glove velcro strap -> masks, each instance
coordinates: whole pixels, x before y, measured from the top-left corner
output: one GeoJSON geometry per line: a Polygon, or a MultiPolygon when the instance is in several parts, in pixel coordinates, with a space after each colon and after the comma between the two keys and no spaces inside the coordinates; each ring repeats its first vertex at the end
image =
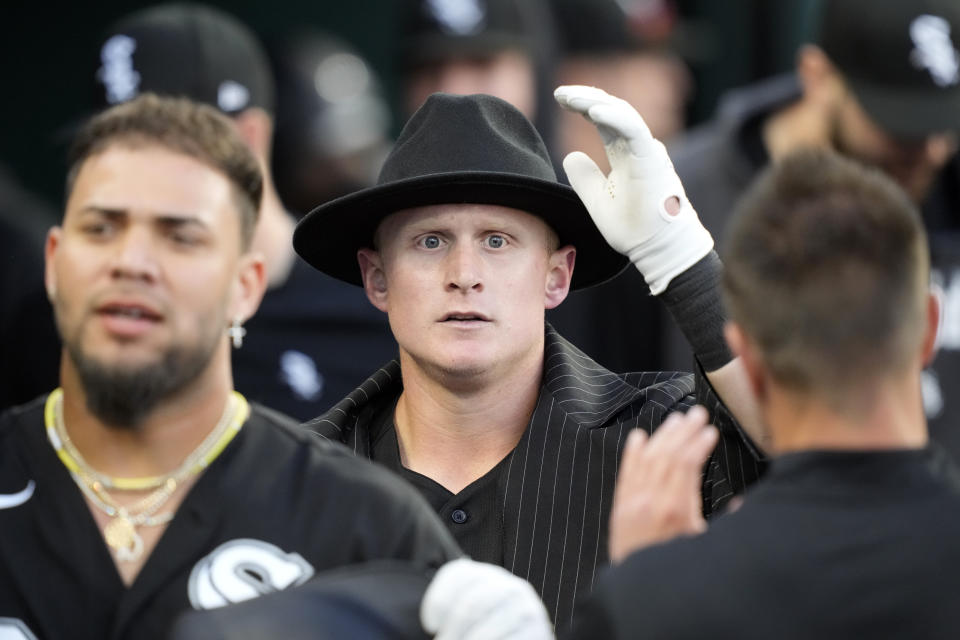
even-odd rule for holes
{"type": "Polygon", "coordinates": [[[644,277],[652,294],[657,295],[663,292],[674,277],[686,270],[710,252],[714,245],[712,236],[702,225],[690,204],[684,201],[681,212],[655,234],[632,249],[629,253],[629,258],[644,277]]]}

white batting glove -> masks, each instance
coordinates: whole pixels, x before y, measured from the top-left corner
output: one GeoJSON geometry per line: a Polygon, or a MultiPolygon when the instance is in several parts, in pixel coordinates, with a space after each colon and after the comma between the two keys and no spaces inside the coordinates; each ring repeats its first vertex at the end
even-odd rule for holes
{"type": "Polygon", "coordinates": [[[566,156],[563,165],[571,184],[606,240],[617,251],[628,256],[643,276],[654,295],[662,293],[672,279],[708,254],[713,247],[713,238],[700,222],[686,195],[663,144],[653,137],[643,119],[629,103],[594,87],[569,85],[558,87],[554,93],[556,100],[566,109],[580,113],[596,126],[603,140],[611,168],[607,177],[585,153],[574,151],[566,156]]]}
{"type": "Polygon", "coordinates": [[[423,628],[440,640],[553,640],[555,636],[549,617],[540,598],[529,583],[499,566],[462,558],[449,562],[441,567],[428,587],[420,606],[420,618],[423,628]]]}

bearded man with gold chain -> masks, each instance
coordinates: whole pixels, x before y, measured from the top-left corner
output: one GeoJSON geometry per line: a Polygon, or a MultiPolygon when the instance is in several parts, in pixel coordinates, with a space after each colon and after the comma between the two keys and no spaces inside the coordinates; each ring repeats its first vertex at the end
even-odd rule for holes
{"type": "Polygon", "coordinates": [[[228,121],[213,109],[183,100],[146,95],[97,115],[79,132],[72,155],[64,220],[47,234],[45,282],[63,344],[59,389],[0,416],[0,638],[165,639],[178,615],[186,610],[214,608],[302,584],[327,569],[382,559],[397,560],[426,572],[461,554],[448,532],[416,492],[385,471],[303,431],[285,416],[249,402],[232,388],[231,348],[243,345],[243,322],[255,312],[265,288],[263,260],[249,249],[262,189],[260,167],[228,121]]]}

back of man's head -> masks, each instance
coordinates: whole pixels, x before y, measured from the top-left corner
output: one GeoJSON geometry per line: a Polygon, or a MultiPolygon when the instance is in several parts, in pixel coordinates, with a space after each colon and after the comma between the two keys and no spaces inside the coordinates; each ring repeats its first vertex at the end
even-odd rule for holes
{"type": "Polygon", "coordinates": [[[236,115],[250,108],[259,107],[272,114],[274,110],[274,85],[268,58],[260,42],[250,29],[228,13],[200,4],[165,3],[147,8],[123,17],[108,29],[101,46],[95,98],[99,107],[106,107],[129,100],[144,92],[183,97],[215,106],[228,115],[236,115]]]}
{"type": "Polygon", "coordinates": [[[230,182],[241,219],[241,238],[244,249],[249,247],[258,215],[263,189],[263,181],[259,163],[228,118],[212,107],[182,98],[160,97],[148,93],[106,110],[92,118],[78,131],[68,157],[69,167],[66,192],[69,197],[78,174],[87,159],[113,146],[121,146],[134,149],[157,146],[197,159],[223,174],[230,182]]]}
{"type": "Polygon", "coordinates": [[[779,384],[802,393],[812,392],[829,401],[841,402],[850,385],[901,372],[915,360],[925,337],[929,283],[929,256],[921,219],[905,193],[884,175],[828,151],[804,151],[789,156],[766,171],[742,199],[726,232],[724,253],[724,297],[731,317],[755,345],[768,372],[779,384]]]}

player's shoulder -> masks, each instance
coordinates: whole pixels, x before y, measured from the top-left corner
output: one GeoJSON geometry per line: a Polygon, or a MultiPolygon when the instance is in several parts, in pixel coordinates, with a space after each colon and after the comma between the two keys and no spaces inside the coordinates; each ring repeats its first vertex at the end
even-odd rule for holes
{"type": "Polygon", "coordinates": [[[26,403],[7,408],[0,412],[0,438],[11,437],[21,428],[25,425],[37,423],[38,418],[42,422],[43,411],[45,402],[48,394],[44,394],[26,403]]]}
{"type": "Polygon", "coordinates": [[[649,430],[655,428],[673,411],[685,411],[695,404],[696,381],[693,374],[680,372],[631,372],[620,374],[622,381],[634,390],[633,394],[624,400],[603,426],[619,428],[623,425],[643,428],[649,430]]]}
{"type": "Polygon", "coordinates": [[[624,382],[642,391],[643,395],[634,402],[641,403],[651,401],[668,402],[672,404],[694,394],[696,387],[696,381],[693,373],[674,371],[647,371],[643,372],[630,372],[621,375],[624,382]]]}
{"type": "Polygon", "coordinates": [[[324,484],[328,489],[335,485],[347,486],[359,490],[365,487],[396,497],[407,493],[405,483],[397,481],[397,476],[382,466],[354,453],[347,445],[322,437],[282,413],[251,402],[251,416],[246,427],[251,427],[252,440],[250,450],[261,457],[268,455],[274,459],[274,463],[289,469],[291,465],[299,471],[300,475],[324,484]]]}
{"type": "Polygon", "coordinates": [[[289,450],[305,448],[313,455],[333,459],[355,457],[345,445],[317,435],[291,417],[278,411],[254,402],[250,402],[250,416],[244,428],[249,431],[259,447],[275,447],[289,450]]]}

